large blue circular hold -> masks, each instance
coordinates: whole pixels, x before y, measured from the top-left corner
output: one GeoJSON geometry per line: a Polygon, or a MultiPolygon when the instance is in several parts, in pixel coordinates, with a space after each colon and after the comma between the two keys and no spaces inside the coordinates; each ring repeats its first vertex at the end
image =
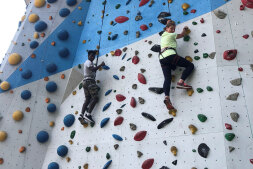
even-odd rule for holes
{"type": "Polygon", "coordinates": [[[63,8],[59,11],[59,15],[62,17],[65,17],[69,15],[70,14],[70,10],[67,8],[63,8]]]}
{"type": "Polygon", "coordinates": [[[54,162],[52,162],[48,165],[48,169],[59,169],[59,167],[58,163],[54,162]]]}
{"type": "Polygon", "coordinates": [[[31,92],[28,90],[24,90],[23,92],[22,90],[21,97],[22,99],[27,100],[31,97],[31,92]]]}
{"type": "Polygon", "coordinates": [[[66,1],[67,5],[72,6],[74,6],[77,2],[77,0],[68,0],[66,1]]]}
{"type": "Polygon", "coordinates": [[[58,0],[47,0],[48,3],[54,3],[58,0]]]}
{"type": "Polygon", "coordinates": [[[39,44],[37,41],[32,41],[30,44],[30,48],[33,49],[37,48],[39,44]]]}
{"type": "Polygon", "coordinates": [[[47,106],[47,110],[51,113],[55,112],[56,110],[56,105],[52,103],[47,106]]]}
{"type": "Polygon", "coordinates": [[[47,142],[49,138],[49,134],[45,131],[40,131],[37,135],[37,141],[41,143],[43,143],[47,142]]]}
{"type": "Polygon", "coordinates": [[[51,81],[47,83],[46,86],[46,90],[49,92],[55,92],[57,89],[57,84],[55,82],[51,81]]]}
{"type": "Polygon", "coordinates": [[[70,53],[68,49],[64,47],[65,48],[62,48],[60,49],[58,54],[59,54],[60,57],[65,58],[70,55],[68,54],[70,53]]]}
{"type": "Polygon", "coordinates": [[[28,70],[24,70],[21,74],[22,78],[26,79],[30,79],[32,77],[32,73],[31,70],[27,69],[28,70]]]}
{"type": "Polygon", "coordinates": [[[56,71],[57,70],[57,66],[53,63],[51,63],[47,65],[46,68],[47,72],[52,73],[56,71]]]}
{"type": "Polygon", "coordinates": [[[66,156],[68,152],[68,148],[64,145],[60,145],[62,146],[59,146],[57,150],[57,154],[62,157],[66,156]]]}
{"type": "Polygon", "coordinates": [[[35,31],[40,32],[44,31],[47,27],[47,24],[43,21],[38,21],[35,25],[35,31]]]}
{"type": "Polygon", "coordinates": [[[57,35],[58,39],[61,40],[67,40],[69,36],[68,32],[65,30],[60,30],[57,35]]]}
{"type": "Polygon", "coordinates": [[[65,126],[68,127],[72,126],[75,120],[75,116],[73,114],[69,114],[65,116],[63,121],[65,126]]]}

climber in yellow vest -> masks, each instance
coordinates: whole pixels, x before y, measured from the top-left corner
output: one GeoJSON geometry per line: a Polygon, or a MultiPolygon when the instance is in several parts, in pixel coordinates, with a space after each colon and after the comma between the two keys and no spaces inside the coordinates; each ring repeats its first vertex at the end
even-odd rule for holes
{"type": "Polygon", "coordinates": [[[171,74],[171,70],[175,70],[176,66],[182,67],[186,68],[185,69],[182,74],[180,79],[177,83],[177,88],[180,89],[190,89],[193,87],[185,83],[185,81],[187,78],[192,72],[194,68],[194,65],[190,62],[184,58],[178,55],[176,50],[177,44],[176,39],[178,39],[182,38],[186,35],[188,27],[184,27],[183,32],[182,30],[181,34],[176,34],[175,31],[176,25],[174,21],[170,20],[168,20],[166,26],[162,35],[161,42],[161,51],[159,56],[160,62],[164,76],[165,80],[163,86],[165,97],[164,102],[166,106],[169,110],[174,108],[170,100],[170,93],[171,81],[172,77],[171,74]]]}

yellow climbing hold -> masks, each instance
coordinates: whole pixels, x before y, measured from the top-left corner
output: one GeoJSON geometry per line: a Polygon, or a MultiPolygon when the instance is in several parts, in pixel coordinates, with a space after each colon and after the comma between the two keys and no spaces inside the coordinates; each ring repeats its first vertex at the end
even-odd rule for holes
{"type": "Polygon", "coordinates": [[[98,148],[95,144],[94,147],[94,151],[98,151],[98,148]]]}
{"type": "Polygon", "coordinates": [[[7,137],[7,133],[4,131],[0,131],[0,142],[1,142],[5,141],[7,137]]]}
{"type": "Polygon", "coordinates": [[[177,148],[174,146],[172,146],[171,149],[172,154],[175,156],[177,156],[177,148]]]}
{"type": "Polygon", "coordinates": [[[38,32],[34,32],[34,38],[37,39],[39,38],[39,33],[38,32]]]}
{"type": "Polygon", "coordinates": [[[189,4],[185,3],[183,3],[181,7],[182,7],[183,10],[187,10],[190,6],[189,4]]]}
{"type": "Polygon", "coordinates": [[[82,10],[82,7],[79,6],[78,9],[81,10],[82,10]]]}
{"type": "Polygon", "coordinates": [[[38,8],[40,8],[44,6],[46,2],[45,0],[35,0],[34,2],[34,6],[38,8]]]}
{"type": "Polygon", "coordinates": [[[26,15],[23,15],[21,19],[22,23],[25,19],[26,17],[26,15]]]}
{"type": "Polygon", "coordinates": [[[184,58],[190,62],[194,61],[193,60],[190,56],[187,56],[184,58]]]}
{"type": "Polygon", "coordinates": [[[83,167],[84,169],[88,169],[88,163],[86,163],[83,167]]]}
{"type": "Polygon", "coordinates": [[[177,110],[175,109],[171,109],[170,111],[169,109],[169,114],[170,114],[175,117],[176,115],[177,110]]]}
{"type": "Polygon", "coordinates": [[[75,95],[76,95],[76,91],[73,91],[72,94],[75,95]]]}
{"type": "Polygon", "coordinates": [[[113,51],[110,52],[112,56],[115,56],[115,52],[113,51]]]}
{"type": "Polygon", "coordinates": [[[172,3],[174,1],[172,0],[168,0],[168,3],[172,3]]]}
{"type": "Polygon", "coordinates": [[[53,122],[52,120],[49,124],[50,127],[53,127],[55,124],[54,120],[53,122]]]}
{"type": "Polygon", "coordinates": [[[188,35],[192,32],[191,31],[188,27],[186,30],[186,35],[188,35]]]}
{"type": "Polygon", "coordinates": [[[30,14],[28,18],[28,19],[30,23],[34,23],[38,21],[39,20],[39,16],[36,14],[30,14]]]}
{"type": "Polygon", "coordinates": [[[190,125],[188,126],[192,134],[195,134],[197,132],[197,128],[193,125],[190,125]]]}
{"type": "Polygon", "coordinates": [[[192,89],[187,89],[188,96],[192,96],[192,95],[194,92],[194,90],[192,89]]]}
{"type": "Polygon", "coordinates": [[[23,112],[22,112],[18,110],[16,111],[12,114],[12,117],[15,121],[19,121],[23,119],[23,112]]]}
{"type": "Polygon", "coordinates": [[[8,60],[9,64],[14,65],[18,65],[16,64],[20,63],[21,59],[22,59],[21,55],[20,55],[17,53],[13,53],[9,56],[8,60]]]}
{"type": "Polygon", "coordinates": [[[82,26],[82,21],[79,21],[78,24],[78,26],[82,26]]]}
{"type": "Polygon", "coordinates": [[[10,84],[6,81],[3,81],[0,85],[1,89],[5,91],[9,89],[10,88],[10,84]]]}

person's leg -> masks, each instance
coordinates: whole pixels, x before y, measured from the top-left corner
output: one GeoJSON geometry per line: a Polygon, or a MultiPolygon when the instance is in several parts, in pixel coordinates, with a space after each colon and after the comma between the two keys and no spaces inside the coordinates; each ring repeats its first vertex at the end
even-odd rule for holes
{"type": "Polygon", "coordinates": [[[83,88],[85,96],[85,101],[82,108],[81,114],[84,115],[84,114],[87,109],[88,105],[89,105],[91,100],[91,96],[88,89],[88,83],[90,82],[83,82],[83,88]]]}

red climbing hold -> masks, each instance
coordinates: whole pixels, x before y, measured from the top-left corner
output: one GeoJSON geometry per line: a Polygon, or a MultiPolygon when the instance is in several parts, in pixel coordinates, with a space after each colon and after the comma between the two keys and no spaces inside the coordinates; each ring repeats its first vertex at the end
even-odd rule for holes
{"type": "Polygon", "coordinates": [[[200,20],[201,23],[204,23],[204,19],[202,17],[200,20]]]}
{"type": "Polygon", "coordinates": [[[253,159],[250,159],[250,161],[253,165],[253,159]]]}
{"type": "Polygon", "coordinates": [[[146,84],[146,80],[143,74],[139,73],[138,74],[138,79],[140,83],[145,84],[146,84]]]}
{"type": "Polygon", "coordinates": [[[253,0],[241,0],[244,6],[245,6],[249,8],[253,8],[253,0]]]}
{"type": "Polygon", "coordinates": [[[132,63],[137,64],[138,64],[140,59],[139,58],[138,56],[134,56],[132,59],[132,63]]]}
{"type": "Polygon", "coordinates": [[[140,26],[140,28],[143,32],[144,31],[148,29],[147,25],[144,24],[140,26]]]}
{"type": "Polygon", "coordinates": [[[123,74],[121,78],[124,79],[125,79],[125,76],[123,74]]]}
{"type": "Polygon", "coordinates": [[[119,49],[118,49],[116,50],[115,51],[115,56],[120,56],[122,53],[123,52],[119,49]]]}
{"type": "Polygon", "coordinates": [[[219,34],[219,33],[222,31],[218,30],[215,32],[219,34]]]}
{"type": "Polygon", "coordinates": [[[250,37],[248,36],[250,35],[246,34],[242,36],[244,39],[248,39],[250,37]]]}
{"type": "Polygon", "coordinates": [[[196,13],[196,9],[193,9],[189,12],[193,13],[196,13]]]}
{"type": "Polygon", "coordinates": [[[245,6],[244,5],[240,5],[240,9],[241,11],[245,9],[245,6]]]}
{"type": "Polygon", "coordinates": [[[136,106],[136,101],[134,97],[132,97],[130,103],[131,107],[135,108],[136,106]]]}
{"type": "Polygon", "coordinates": [[[114,122],[114,126],[117,126],[122,124],[124,119],[124,118],[120,116],[116,118],[114,122]]]}
{"type": "Polygon", "coordinates": [[[140,5],[139,3],[139,7],[143,6],[149,2],[149,0],[141,0],[140,5]]]}
{"type": "Polygon", "coordinates": [[[119,17],[115,18],[115,21],[118,23],[123,23],[129,20],[129,18],[124,16],[117,16],[119,17]]]}
{"type": "Polygon", "coordinates": [[[225,123],[225,125],[226,129],[231,130],[232,130],[232,125],[231,125],[227,123],[225,123]]]}
{"type": "Polygon", "coordinates": [[[224,52],[223,57],[225,60],[232,60],[236,57],[237,53],[237,50],[228,50],[224,52]]]}
{"type": "Polygon", "coordinates": [[[142,165],[142,169],[150,169],[152,166],[154,162],[154,159],[148,159],[144,161],[142,165]]]}
{"type": "Polygon", "coordinates": [[[135,134],[134,139],[136,141],[141,141],[145,138],[147,131],[139,131],[139,132],[135,134]]]}
{"type": "Polygon", "coordinates": [[[126,98],[126,97],[120,94],[117,94],[116,96],[116,100],[119,102],[121,102],[125,100],[126,98]]]}
{"type": "Polygon", "coordinates": [[[238,71],[243,71],[243,69],[244,68],[240,67],[239,66],[238,71]]]}

